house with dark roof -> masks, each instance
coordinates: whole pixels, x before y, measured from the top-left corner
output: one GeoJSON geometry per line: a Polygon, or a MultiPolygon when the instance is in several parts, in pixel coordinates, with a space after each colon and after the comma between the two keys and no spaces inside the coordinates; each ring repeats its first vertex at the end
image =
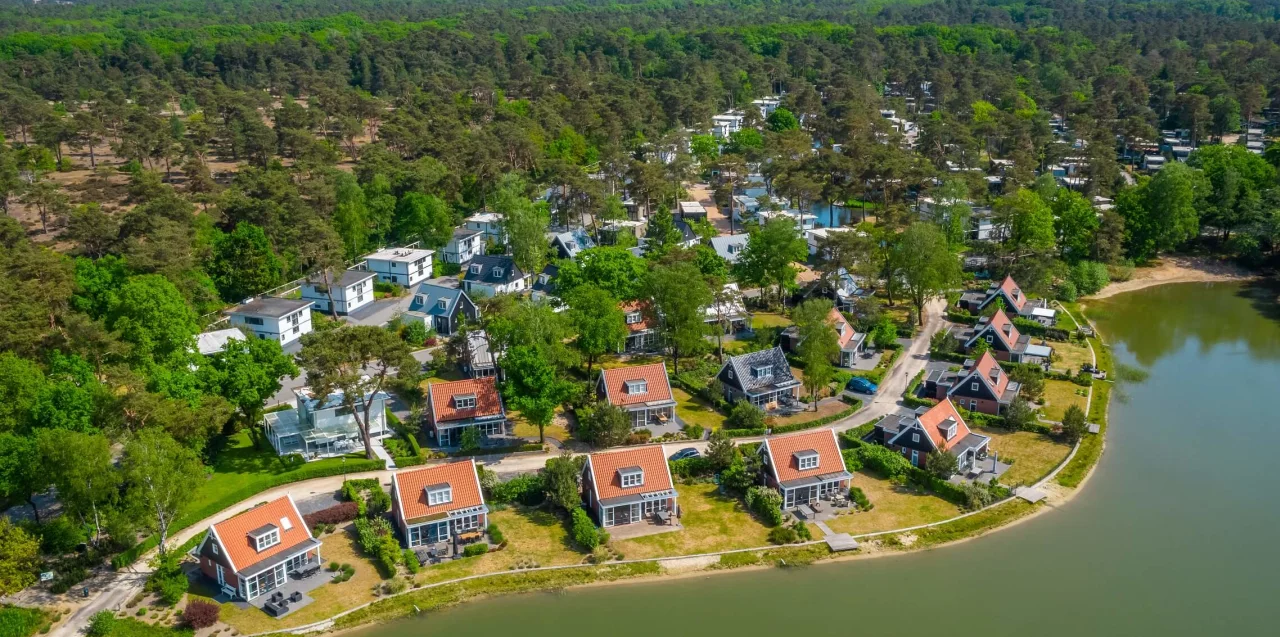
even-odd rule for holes
{"type": "Polygon", "coordinates": [[[454,447],[460,445],[463,431],[469,428],[477,429],[483,437],[488,438],[507,435],[507,419],[504,406],[494,377],[488,377],[442,383],[433,383],[428,386],[427,407],[428,432],[440,447],[454,447]]]}
{"type": "Polygon", "coordinates": [[[717,236],[710,239],[711,246],[719,256],[731,264],[736,263],[747,244],[749,239],[749,235],[743,232],[742,234],[717,236]]]}
{"type": "Polygon", "coordinates": [[[1010,379],[993,355],[988,351],[976,360],[966,360],[961,371],[935,370],[926,377],[924,385],[924,394],[940,400],[950,399],[967,410],[997,415],[1015,399],[1020,390],[1020,384],[1010,379]]]}
{"type": "Polygon", "coordinates": [[[972,291],[964,293],[957,302],[958,307],[973,314],[980,314],[998,300],[1002,303],[1006,313],[1037,321],[1046,326],[1055,325],[1057,311],[1051,308],[1045,299],[1032,299],[1026,296],[1011,276],[1007,276],[1000,284],[992,283],[985,292],[972,291]]]}
{"type": "Polygon", "coordinates": [[[957,337],[963,344],[966,351],[972,350],[979,340],[986,341],[989,350],[997,360],[1001,361],[1042,364],[1049,362],[1052,354],[1052,348],[1046,344],[1032,344],[1029,336],[1021,334],[1003,310],[997,310],[993,316],[980,318],[975,326],[958,332],[957,337]]]}
{"type": "Polygon", "coordinates": [[[367,270],[348,269],[338,274],[331,274],[326,285],[323,277],[318,274],[311,275],[301,285],[301,298],[311,302],[315,310],[322,312],[331,312],[331,303],[339,315],[346,315],[374,301],[374,280],[377,273],[367,270]]]}
{"type": "Polygon", "coordinates": [[[649,521],[658,524],[672,524],[678,517],[677,495],[666,458],[660,444],[607,452],[589,454],[582,472],[582,494],[587,509],[593,512],[598,523],[605,528],[649,521]]]}
{"type": "Polygon", "coordinates": [[[776,347],[730,357],[716,376],[724,388],[726,401],[746,400],[757,407],[767,410],[781,403],[791,402],[797,397],[801,383],[794,376],[782,348],[776,347]]]}
{"type": "Polygon", "coordinates": [[[966,473],[989,454],[990,437],[971,431],[955,406],[948,398],[931,408],[921,407],[912,413],[892,415],[883,418],[866,437],[864,441],[882,445],[902,454],[916,467],[924,468],[927,455],[937,449],[957,457],[958,473],[966,473]]]}
{"type": "Polygon", "coordinates": [[[439,465],[409,469],[393,473],[391,494],[394,520],[407,547],[411,549],[452,541],[456,542],[468,536],[479,536],[488,525],[488,508],[485,502],[474,458],[439,465]]]}
{"type": "Polygon", "coordinates": [[[829,428],[766,438],[757,450],[761,457],[763,474],[766,485],[779,490],[783,497],[782,509],[786,510],[833,496],[847,494],[853,477],[845,465],[834,430],[829,428]]]}
{"type": "Polygon", "coordinates": [[[455,229],[450,238],[441,252],[441,257],[444,262],[459,265],[465,264],[477,256],[484,253],[485,246],[484,233],[480,230],[463,227],[455,229]]]}
{"type": "Polygon", "coordinates": [[[514,262],[512,257],[504,255],[480,255],[473,258],[466,267],[462,285],[464,290],[475,296],[495,296],[499,294],[518,293],[528,288],[529,278],[514,262]]]}
{"type": "Polygon", "coordinates": [[[404,317],[423,321],[429,329],[433,329],[441,336],[452,336],[464,323],[479,319],[479,308],[463,290],[427,283],[423,283],[416,289],[408,311],[404,317]]]}
{"type": "Polygon", "coordinates": [[[548,264],[543,269],[533,280],[530,286],[531,292],[531,299],[535,301],[548,301],[553,303],[553,305],[559,305],[558,301],[554,301],[556,294],[556,280],[559,274],[559,266],[555,264],[548,264]]]}
{"type": "MultiPolygon", "coordinates": [[[[827,322],[835,330],[840,351],[838,365],[842,367],[853,367],[860,352],[864,350],[867,334],[856,331],[842,313],[833,307],[829,312],[827,322]]],[[[800,344],[799,330],[797,326],[791,325],[784,330],[781,335],[781,343],[785,350],[791,352],[797,352],[800,344]]]]}
{"type": "Polygon", "coordinates": [[[572,230],[551,234],[550,246],[556,249],[561,259],[575,259],[584,250],[596,247],[596,243],[585,229],[577,228],[572,230]]]}
{"type": "Polygon", "coordinates": [[[628,332],[623,351],[629,353],[644,352],[656,350],[660,342],[655,320],[647,314],[645,303],[638,301],[631,301],[620,304],[624,314],[624,319],[628,332]]]}
{"type": "Polygon", "coordinates": [[[261,297],[237,306],[226,313],[231,327],[248,329],[259,339],[277,340],[283,346],[298,340],[303,335],[312,332],[311,311],[312,303],[306,300],[269,297],[261,297]]]}
{"type": "Polygon", "coordinates": [[[252,601],[288,583],[289,579],[320,568],[321,541],[313,537],[291,496],[286,495],[211,525],[195,552],[201,573],[214,582],[222,593],[233,599],[252,601]]]}
{"type": "Polygon", "coordinates": [[[674,409],[675,405],[667,371],[664,363],[602,369],[596,386],[598,398],[620,408],[627,413],[633,428],[641,428],[653,424],[666,424],[675,418],[674,409]]]}
{"type": "Polygon", "coordinates": [[[681,234],[680,246],[686,248],[692,248],[700,242],[700,238],[689,223],[677,218],[674,222],[675,227],[681,234]]]}

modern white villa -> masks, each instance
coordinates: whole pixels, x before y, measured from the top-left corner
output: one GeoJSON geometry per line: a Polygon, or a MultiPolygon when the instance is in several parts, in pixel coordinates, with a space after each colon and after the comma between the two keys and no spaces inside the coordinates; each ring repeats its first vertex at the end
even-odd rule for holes
{"type": "Polygon", "coordinates": [[[432,258],[434,254],[433,250],[402,248],[386,248],[370,254],[364,257],[369,270],[375,274],[379,282],[396,284],[406,288],[432,277],[432,258]]]}
{"type": "MultiPolygon", "coordinates": [[[[355,415],[343,405],[343,394],[339,391],[319,399],[307,386],[295,389],[295,407],[266,414],[263,422],[266,436],[279,455],[300,454],[305,460],[310,460],[347,454],[364,449],[355,415]]],[[[379,438],[388,434],[385,411],[388,394],[380,392],[372,396],[369,429],[371,438],[379,438]]],[[[363,401],[357,401],[356,408],[363,415],[363,401]]]]}
{"type": "Polygon", "coordinates": [[[330,275],[328,286],[319,275],[313,275],[301,284],[301,299],[311,302],[316,310],[322,312],[331,312],[330,300],[335,308],[338,315],[346,315],[374,301],[373,280],[376,276],[374,272],[364,270],[348,269],[339,274],[330,275]]]}
{"type": "Polygon", "coordinates": [[[227,312],[230,325],[234,328],[243,327],[254,333],[257,338],[277,340],[283,346],[299,339],[304,335],[312,331],[311,314],[312,302],[305,300],[287,299],[272,297],[262,297],[240,305],[227,312]]]}

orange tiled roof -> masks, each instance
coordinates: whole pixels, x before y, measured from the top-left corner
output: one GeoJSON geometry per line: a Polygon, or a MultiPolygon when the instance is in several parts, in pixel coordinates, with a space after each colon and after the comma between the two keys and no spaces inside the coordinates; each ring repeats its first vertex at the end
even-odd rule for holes
{"type": "Polygon", "coordinates": [[[991,318],[989,325],[998,335],[998,337],[1003,339],[1010,350],[1016,345],[1021,335],[1003,310],[998,310],[991,318]],[[1006,325],[1008,329],[1007,334],[1005,330],[1006,325]]]}
{"type": "Polygon", "coordinates": [[[466,419],[481,416],[500,415],[503,411],[501,399],[496,387],[496,379],[491,377],[441,383],[436,383],[429,386],[430,401],[433,416],[436,422],[466,419]],[[454,395],[465,395],[473,393],[476,397],[476,407],[467,409],[455,409],[453,399],[454,395]]]}
{"type": "Polygon", "coordinates": [[[937,447],[943,450],[947,450],[965,438],[971,431],[950,399],[946,399],[919,416],[918,420],[937,447]],[[938,425],[953,417],[957,423],[957,433],[949,442],[938,425]]]}
{"type": "Polygon", "coordinates": [[[999,398],[1005,390],[1009,382],[1008,375],[1003,370],[996,359],[991,355],[990,351],[985,351],[974,365],[971,372],[975,372],[992,384],[996,397],[999,398]],[[993,381],[991,377],[991,371],[994,369],[999,369],[1000,373],[997,379],[993,381]]]}
{"type": "Polygon", "coordinates": [[[833,324],[833,329],[837,330],[839,346],[842,349],[847,346],[854,336],[856,331],[840,311],[833,307],[829,312],[827,322],[833,324]]]}
{"type": "Polygon", "coordinates": [[[623,406],[640,403],[646,403],[672,400],[672,393],[666,368],[663,362],[653,364],[615,368],[602,371],[602,381],[606,391],[607,401],[616,406],[623,406]],[[628,394],[626,390],[626,382],[640,379],[647,383],[647,392],[643,394],[628,394]]]}
{"type": "Polygon", "coordinates": [[[647,304],[641,301],[629,301],[621,304],[620,306],[624,313],[641,312],[641,321],[638,323],[627,324],[627,327],[630,332],[637,332],[644,331],[654,328],[647,314],[647,304]]]}
{"type": "Polygon", "coordinates": [[[1020,313],[1026,302],[1026,297],[1022,294],[1018,285],[1009,274],[1001,284],[1000,289],[1005,292],[1008,298],[1013,302],[1015,310],[1020,313]]]}
{"type": "Polygon", "coordinates": [[[784,482],[846,470],[833,430],[829,429],[821,429],[812,431],[766,438],[765,442],[766,450],[770,455],[772,467],[778,480],[784,482]],[[808,450],[816,451],[819,455],[818,468],[801,471],[795,453],[808,450]]]}
{"type": "Polygon", "coordinates": [[[673,489],[673,485],[662,446],[655,445],[619,451],[590,454],[589,459],[593,481],[598,498],[604,500],[630,494],[655,492],[673,489]],[[643,472],[643,484],[639,487],[625,489],[621,488],[621,479],[618,473],[619,469],[639,466],[643,472]]]}
{"type": "Polygon", "coordinates": [[[238,572],[265,559],[284,553],[313,537],[289,495],[284,496],[211,526],[233,568],[238,572]],[[278,543],[261,551],[257,550],[253,540],[248,536],[249,532],[271,524],[278,528],[280,539],[278,543]],[[292,526],[288,529],[283,528],[282,519],[287,519],[292,526]]]}
{"type": "Polygon", "coordinates": [[[411,520],[459,509],[477,506],[484,504],[474,460],[466,460],[446,464],[397,472],[393,478],[397,498],[400,504],[402,519],[411,520]],[[428,505],[426,487],[447,483],[452,489],[452,502],[433,506],[428,505]]]}

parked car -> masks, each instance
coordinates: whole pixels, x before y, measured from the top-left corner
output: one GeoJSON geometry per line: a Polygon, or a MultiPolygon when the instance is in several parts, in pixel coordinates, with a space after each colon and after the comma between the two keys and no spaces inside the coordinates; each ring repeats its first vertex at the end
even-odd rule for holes
{"type": "Polygon", "coordinates": [[[874,394],[878,390],[878,386],[867,379],[862,377],[853,377],[847,384],[847,389],[855,392],[867,394],[874,394]]]}
{"type": "Polygon", "coordinates": [[[700,452],[695,448],[690,447],[680,450],[670,456],[669,460],[674,461],[692,458],[700,457],[700,452]]]}

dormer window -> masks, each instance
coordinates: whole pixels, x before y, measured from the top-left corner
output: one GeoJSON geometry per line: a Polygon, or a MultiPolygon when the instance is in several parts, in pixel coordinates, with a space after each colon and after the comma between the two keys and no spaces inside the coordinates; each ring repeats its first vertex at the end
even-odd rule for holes
{"type": "Polygon", "coordinates": [[[641,322],[642,316],[640,312],[636,311],[627,313],[626,318],[626,322],[628,325],[637,324],[641,322]]]}
{"type": "Polygon", "coordinates": [[[819,465],[819,454],[813,450],[806,450],[795,453],[800,471],[817,469],[819,465]]]}
{"type": "Polygon", "coordinates": [[[946,429],[945,440],[951,440],[956,436],[958,427],[953,423],[946,429]]]}
{"type": "Polygon", "coordinates": [[[504,269],[500,267],[495,267],[493,270],[493,277],[500,277],[504,276],[504,269]]]}
{"type": "Polygon", "coordinates": [[[772,366],[760,366],[758,367],[754,367],[752,371],[754,377],[758,379],[771,378],[773,374],[773,370],[772,366]]]}
{"type": "Polygon", "coordinates": [[[625,382],[626,393],[631,395],[642,394],[646,394],[648,391],[647,381],[643,380],[630,380],[625,382]]]}
{"type": "Polygon", "coordinates": [[[452,502],[452,490],[450,485],[445,484],[426,487],[427,500],[429,506],[437,506],[447,504],[452,502]]]}
{"type": "Polygon", "coordinates": [[[280,539],[279,528],[274,525],[266,525],[249,533],[249,536],[254,543],[256,551],[263,551],[279,543],[280,539]]]}
{"type": "Polygon", "coordinates": [[[539,283],[542,285],[546,285],[549,281],[549,275],[545,274],[539,274],[539,283]]]}
{"type": "Polygon", "coordinates": [[[727,252],[730,254],[735,254],[739,252],[740,246],[735,244],[731,244],[727,246],[727,252]]]}
{"type": "Polygon", "coordinates": [[[416,295],[414,300],[415,304],[420,305],[420,306],[424,304],[425,300],[423,296],[421,295],[416,295]]]}
{"type": "Polygon", "coordinates": [[[463,395],[455,395],[453,399],[455,409],[467,409],[476,407],[477,398],[475,394],[467,394],[463,395]]]}
{"type": "Polygon", "coordinates": [[[481,273],[483,268],[481,264],[473,264],[469,267],[472,274],[477,274],[477,275],[481,273]]]}
{"type": "Polygon", "coordinates": [[[624,488],[638,487],[643,485],[643,470],[639,467],[630,467],[619,470],[621,486],[624,488]]]}
{"type": "Polygon", "coordinates": [[[443,310],[447,309],[447,299],[438,299],[437,306],[439,309],[443,310]]]}

